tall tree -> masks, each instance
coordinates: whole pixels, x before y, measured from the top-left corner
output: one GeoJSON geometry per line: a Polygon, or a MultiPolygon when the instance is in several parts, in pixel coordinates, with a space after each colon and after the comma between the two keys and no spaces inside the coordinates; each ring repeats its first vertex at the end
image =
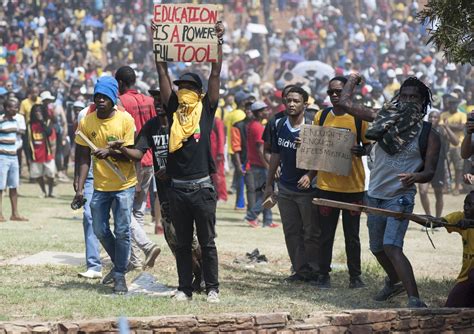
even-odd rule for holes
{"type": "Polygon", "coordinates": [[[428,32],[430,36],[428,42],[433,42],[439,50],[443,50],[448,61],[463,64],[467,63],[474,64],[474,0],[429,0],[423,10],[419,12],[418,18],[421,23],[427,25],[428,32]]]}

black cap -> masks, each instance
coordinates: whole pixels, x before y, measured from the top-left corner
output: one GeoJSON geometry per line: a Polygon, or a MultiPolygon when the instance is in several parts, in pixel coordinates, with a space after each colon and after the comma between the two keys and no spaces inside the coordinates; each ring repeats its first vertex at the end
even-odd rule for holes
{"type": "Polygon", "coordinates": [[[155,84],[156,85],[152,85],[148,91],[149,94],[152,95],[156,95],[160,93],[160,90],[159,86],[155,84]]]}
{"type": "Polygon", "coordinates": [[[176,85],[178,85],[181,83],[186,82],[190,83],[194,85],[200,90],[202,89],[202,83],[201,79],[198,74],[188,72],[181,75],[177,81],[176,79],[173,83],[176,85]]]}

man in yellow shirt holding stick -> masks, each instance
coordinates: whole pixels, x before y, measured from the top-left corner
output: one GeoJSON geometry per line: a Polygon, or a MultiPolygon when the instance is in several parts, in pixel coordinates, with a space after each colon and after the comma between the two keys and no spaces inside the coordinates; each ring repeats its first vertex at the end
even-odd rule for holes
{"type": "Polygon", "coordinates": [[[132,147],[134,143],[135,124],[131,115],[118,109],[116,105],[118,94],[118,84],[114,77],[104,76],[99,79],[94,90],[94,98],[95,110],[87,115],[79,124],[78,131],[81,135],[76,136],[78,167],[78,180],[75,184],[76,194],[72,204],[83,203],[83,193],[84,185],[92,159],[93,164],[94,184],[94,191],[90,205],[94,232],[111,259],[114,266],[111,272],[104,278],[104,282],[109,281],[113,275],[114,287],[114,293],[123,294],[128,291],[125,279],[125,275],[130,251],[130,224],[133,199],[137,180],[133,162],[122,154],[121,150],[125,147],[132,147]],[[114,215],[114,234],[110,229],[109,220],[111,207],[114,215]],[[92,142],[97,148],[93,150],[89,147],[92,142]],[[111,203],[115,201],[113,209],[111,203]]]}

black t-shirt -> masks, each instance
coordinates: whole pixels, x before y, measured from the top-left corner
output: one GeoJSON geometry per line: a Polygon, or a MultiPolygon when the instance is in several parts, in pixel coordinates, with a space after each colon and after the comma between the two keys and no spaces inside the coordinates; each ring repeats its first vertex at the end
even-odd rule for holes
{"type": "MultiPolygon", "coordinates": [[[[154,171],[156,172],[162,168],[166,168],[168,152],[169,131],[168,127],[162,126],[158,117],[153,117],[144,124],[136,139],[135,148],[145,153],[151,148],[152,151],[154,171]]],[[[169,186],[170,181],[162,181],[155,177],[159,198],[162,202],[168,199],[166,191],[169,186]]]]}
{"type": "MultiPolygon", "coordinates": [[[[176,179],[187,180],[197,179],[205,177],[215,172],[215,165],[211,155],[210,144],[210,135],[212,130],[214,117],[216,111],[217,105],[211,106],[209,100],[207,93],[202,100],[203,108],[199,125],[201,133],[192,135],[184,142],[182,147],[173,153],[169,153],[168,157],[167,174],[176,179]]],[[[168,105],[164,105],[164,109],[166,110],[171,128],[173,120],[173,113],[178,109],[178,99],[176,93],[172,92],[169,100],[168,105]]]]}

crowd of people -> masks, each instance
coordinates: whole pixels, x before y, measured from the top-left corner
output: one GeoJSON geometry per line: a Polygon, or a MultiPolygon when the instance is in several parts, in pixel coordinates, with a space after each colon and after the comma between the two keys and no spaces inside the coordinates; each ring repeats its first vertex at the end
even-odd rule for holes
{"type": "MultiPolygon", "coordinates": [[[[55,181],[71,182],[70,166],[74,163],[75,207],[84,206],[87,271],[79,275],[88,278],[102,278],[99,241],[113,261],[114,269],[101,280],[113,284],[115,293],[127,292],[125,273],[133,269],[153,266],[161,249],[146,236],[143,227],[148,196],[156,206],[155,220],[162,223],[166,241],[176,257],[179,280],[177,300],[191,300],[193,292],[205,289],[210,303],[219,301],[218,260],[214,241],[216,205],[235,192],[235,210],[243,210],[242,217],[251,228],[262,227],[279,228],[272,215],[272,206],[277,202],[292,270],[286,282],[306,281],[322,289],[330,288],[332,250],[340,209],[311,205],[313,196],[361,205],[367,196],[370,206],[406,212],[412,212],[418,183],[421,202],[427,214],[431,215],[427,183],[431,183],[436,198],[435,221],[453,224],[472,218],[470,193],[464,214],[443,218],[443,195],[467,192],[474,179],[470,173],[471,139],[474,105],[474,79],[471,67],[448,63],[434,47],[425,44],[426,27],[416,20],[417,1],[388,0],[380,1],[264,1],[220,1],[222,14],[235,13],[233,21],[218,25],[221,57],[211,67],[198,63],[156,63],[153,58],[149,26],[154,1],[97,1],[85,9],[82,1],[8,1],[0,12],[0,153],[1,164],[0,191],[9,188],[12,207],[11,220],[27,220],[19,213],[17,190],[21,174],[39,184],[43,197],[53,197],[55,181]],[[344,177],[332,173],[297,169],[296,158],[301,123],[351,130],[355,136],[351,174],[344,177]],[[114,234],[109,227],[110,209],[114,215],[114,234]],[[232,182],[226,183],[226,171],[232,173],[232,182]],[[171,81],[179,88],[175,93],[171,81]]],[[[403,253],[403,240],[409,222],[369,215],[370,248],[388,276],[384,286],[374,299],[383,301],[406,290],[410,307],[423,307],[410,263],[403,253]]],[[[364,288],[360,257],[360,214],[342,210],[350,288],[364,288]]],[[[466,305],[465,295],[472,296],[473,262],[468,255],[448,306],[466,305]]],[[[472,241],[465,241],[465,253],[472,256],[472,241]]],[[[452,229],[461,232],[465,240],[474,240],[467,231],[452,229]]],[[[0,221],[6,221],[0,210],[0,221]]]]}

